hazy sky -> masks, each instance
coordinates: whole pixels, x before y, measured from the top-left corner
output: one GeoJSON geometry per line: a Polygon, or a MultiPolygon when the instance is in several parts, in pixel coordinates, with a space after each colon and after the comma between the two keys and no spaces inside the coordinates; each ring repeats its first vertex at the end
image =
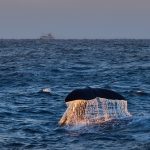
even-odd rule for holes
{"type": "Polygon", "coordinates": [[[41,34],[50,32],[54,34],[56,38],[150,38],[150,0],[0,0],[0,38],[35,38],[40,36],[41,34]]]}

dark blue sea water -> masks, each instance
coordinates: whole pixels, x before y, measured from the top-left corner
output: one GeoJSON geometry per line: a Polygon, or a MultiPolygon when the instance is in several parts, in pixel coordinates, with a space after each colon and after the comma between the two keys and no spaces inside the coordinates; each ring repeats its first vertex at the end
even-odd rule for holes
{"type": "Polygon", "coordinates": [[[130,149],[135,150],[150,150],[150,40],[54,40],[50,41],[30,40],[1,40],[0,43],[0,149],[33,149],[37,150],[40,149],[57,150],[61,149],[66,150],[84,150],[88,149],[93,150],[114,150],[118,149],[122,150],[126,150],[130,149]],[[57,123],[66,109],[66,106],[64,102],[65,96],[74,89],[87,87],[86,86],[107,88],[118,92],[128,99],[128,109],[133,116],[131,121],[127,123],[115,125],[113,124],[108,127],[103,127],[95,126],[70,128],[60,127],[57,123]],[[40,91],[46,88],[50,88],[52,94],[40,91]]]}

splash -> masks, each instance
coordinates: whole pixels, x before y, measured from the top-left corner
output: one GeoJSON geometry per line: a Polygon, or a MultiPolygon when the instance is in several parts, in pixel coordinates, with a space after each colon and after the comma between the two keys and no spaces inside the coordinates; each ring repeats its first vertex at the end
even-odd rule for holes
{"type": "Polygon", "coordinates": [[[132,115],[128,112],[127,107],[127,101],[123,100],[113,100],[102,98],[96,98],[92,100],[76,100],[65,103],[67,104],[67,109],[62,117],[59,122],[60,125],[84,125],[97,124],[101,124],[108,121],[115,119],[120,119],[128,117],[129,117],[132,115]]]}
{"type": "Polygon", "coordinates": [[[51,88],[44,88],[40,90],[40,93],[46,93],[52,95],[53,92],[52,92],[51,88]]]}

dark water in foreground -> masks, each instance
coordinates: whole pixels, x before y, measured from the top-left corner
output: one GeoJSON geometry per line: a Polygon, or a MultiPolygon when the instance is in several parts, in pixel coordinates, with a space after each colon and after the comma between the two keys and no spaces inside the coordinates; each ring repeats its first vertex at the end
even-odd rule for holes
{"type": "Polygon", "coordinates": [[[150,40],[57,40],[48,42],[33,40],[1,40],[0,43],[0,149],[48,149],[53,150],[57,149],[72,150],[83,150],[87,149],[94,150],[104,149],[113,150],[119,149],[146,150],[150,149],[150,40]],[[84,86],[101,87],[111,89],[117,91],[128,99],[128,108],[133,117],[131,122],[122,124],[114,124],[102,127],[97,126],[68,128],[63,128],[59,127],[58,122],[66,108],[64,101],[66,94],[75,88],[86,87],[84,86]],[[40,90],[46,88],[51,88],[53,94],[39,92],[40,90]]]}

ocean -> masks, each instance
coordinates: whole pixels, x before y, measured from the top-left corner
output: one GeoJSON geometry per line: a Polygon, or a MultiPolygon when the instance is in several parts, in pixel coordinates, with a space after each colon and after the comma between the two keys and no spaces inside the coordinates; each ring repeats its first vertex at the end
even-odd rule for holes
{"type": "Polygon", "coordinates": [[[43,149],[50,150],[100,150],[114,150],[118,149],[123,150],[150,150],[150,40],[88,40],[53,40],[49,41],[35,40],[0,40],[0,149],[20,150],[25,149],[32,149],[39,150],[43,149]],[[59,126],[58,122],[66,109],[66,105],[64,100],[68,93],[77,88],[83,88],[88,86],[104,88],[116,91],[124,96],[128,102],[128,109],[132,116],[132,120],[127,123],[121,124],[111,124],[106,127],[93,126],[68,128],[59,126]]]}

